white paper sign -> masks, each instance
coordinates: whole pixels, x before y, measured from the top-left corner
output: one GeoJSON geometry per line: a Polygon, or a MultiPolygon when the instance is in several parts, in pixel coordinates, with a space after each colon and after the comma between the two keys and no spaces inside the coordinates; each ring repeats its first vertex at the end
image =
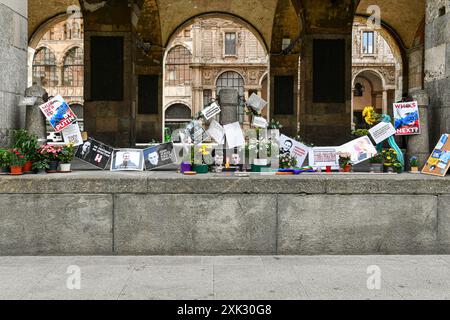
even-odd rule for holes
{"type": "Polygon", "coordinates": [[[247,105],[257,112],[259,112],[266,107],[268,103],[256,94],[254,92],[250,97],[247,102],[247,105]]]}
{"type": "Polygon", "coordinates": [[[324,168],[330,165],[334,171],[339,168],[338,147],[315,147],[310,150],[309,155],[309,165],[315,168],[324,168]]]}
{"type": "Polygon", "coordinates": [[[253,116],[252,126],[262,128],[266,128],[268,127],[268,123],[266,119],[263,117],[253,116]]]}
{"type": "Polygon", "coordinates": [[[346,152],[351,154],[351,161],[353,165],[362,162],[371,158],[377,155],[377,151],[373,145],[369,137],[365,136],[354,140],[350,142],[339,147],[339,152],[346,152]]]}
{"type": "Polygon", "coordinates": [[[72,143],[74,146],[78,146],[83,144],[83,141],[81,133],[79,126],[77,122],[75,122],[64,129],[62,132],[63,137],[66,144],[72,143]]]}
{"type": "Polygon", "coordinates": [[[369,132],[376,144],[378,144],[384,141],[390,137],[396,134],[396,130],[392,124],[386,122],[382,122],[370,129],[369,128],[369,132]]]}
{"type": "Polygon", "coordinates": [[[309,152],[309,147],[308,147],[301,143],[291,138],[284,135],[281,135],[279,139],[280,147],[280,154],[284,154],[287,153],[291,154],[291,156],[295,157],[297,161],[297,166],[299,167],[303,166],[303,164],[309,152]]]}
{"type": "Polygon", "coordinates": [[[20,100],[19,105],[20,106],[32,106],[36,103],[37,99],[36,97],[24,97],[20,100]]]}
{"type": "Polygon", "coordinates": [[[215,102],[214,101],[211,105],[203,110],[202,113],[206,120],[208,120],[215,116],[221,112],[221,109],[219,105],[215,102]]]}
{"type": "Polygon", "coordinates": [[[245,145],[245,139],[240,125],[239,122],[235,122],[224,126],[225,133],[227,141],[227,145],[229,149],[245,145]]]}
{"type": "Polygon", "coordinates": [[[219,145],[222,145],[224,142],[224,137],[225,133],[224,129],[217,121],[213,120],[211,123],[207,132],[219,145]]]}

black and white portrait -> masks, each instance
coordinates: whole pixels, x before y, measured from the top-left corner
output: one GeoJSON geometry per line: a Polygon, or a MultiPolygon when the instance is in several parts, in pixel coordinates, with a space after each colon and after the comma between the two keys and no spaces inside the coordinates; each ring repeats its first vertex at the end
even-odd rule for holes
{"type": "Polygon", "coordinates": [[[174,145],[172,141],[168,143],[160,144],[143,150],[144,157],[145,161],[145,166],[146,170],[151,170],[177,162],[175,151],[174,153],[174,145]]]}

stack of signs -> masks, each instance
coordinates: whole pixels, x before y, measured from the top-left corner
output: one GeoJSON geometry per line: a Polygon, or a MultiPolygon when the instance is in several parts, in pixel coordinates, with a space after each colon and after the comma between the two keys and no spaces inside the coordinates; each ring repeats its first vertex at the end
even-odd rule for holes
{"type": "Polygon", "coordinates": [[[143,150],[143,154],[145,161],[145,170],[151,170],[172,164],[177,162],[177,159],[175,151],[173,141],[168,143],[161,144],[153,146],[143,150]]]}
{"type": "Polygon", "coordinates": [[[235,123],[228,124],[224,126],[224,129],[227,141],[227,145],[229,149],[242,146],[245,145],[245,139],[239,122],[235,122],[235,123]]]}
{"type": "Polygon", "coordinates": [[[369,137],[365,136],[354,140],[346,144],[345,144],[338,148],[338,152],[345,152],[351,154],[351,161],[353,165],[360,163],[369,159],[377,155],[377,151],[373,145],[369,137]]]}
{"type": "Polygon", "coordinates": [[[191,140],[194,144],[199,144],[206,140],[206,139],[210,137],[203,127],[201,121],[197,120],[192,120],[186,127],[186,129],[191,140]]]}
{"type": "Polygon", "coordinates": [[[309,155],[309,166],[316,168],[324,168],[328,166],[335,170],[339,169],[339,160],[338,151],[339,153],[338,147],[315,147],[310,150],[309,155]]]}
{"type": "Polygon", "coordinates": [[[221,112],[221,109],[219,105],[215,102],[213,102],[210,106],[206,108],[201,112],[203,116],[204,116],[206,120],[209,120],[221,112]]]}
{"type": "Polygon", "coordinates": [[[40,106],[41,111],[42,111],[56,132],[62,132],[63,137],[66,144],[72,143],[75,147],[83,144],[81,133],[78,125],[76,121],[77,117],[62,97],[59,94],[58,96],[50,100],[46,103],[40,106]]]}
{"type": "Polygon", "coordinates": [[[268,103],[256,94],[254,92],[250,97],[247,102],[247,105],[252,108],[255,112],[260,113],[266,107],[268,103]]]}
{"type": "Polygon", "coordinates": [[[295,157],[297,161],[297,167],[302,167],[305,160],[309,152],[309,147],[305,146],[305,145],[290,138],[284,135],[281,135],[279,139],[280,147],[280,155],[288,153],[293,157],[295,157]]]}
{"type": "Polygon", "coordinates": [[[111,158],[113,152],[113,148],[95,140],[90,138],[80,146],[75,153],[75,157],[94,166],[103,170],[106,168],[111,158]]]}
{"type": "Polygon", "coordinates": [[[427,162],[422,171],[422,173],[444,177],[447,173],[450,167],[450,143],[449,134],[445,134],[441,136],[441,137],[433,152],[427,162]]]}
{"type": "Polygon", "coordinates": [[[47,119],[55,130],[55,131],[59,133],[71,124],[77,120],[76,116],[69,106],[60,95],[50,100],[46,103],[40,106],[41,111],[43,112],[47,119]]]}
{"type": "Polygon", "coordinates": [[[217,121],[213,120],[211,123],[207,132],[219,145],[223,145],[224,143],[225,130],[224,129],[217,121]]]}
{"type": "Polygon", "coordinates": [[[144,167],[144,162],[143,151],[140,149],[118,149],[113,151],[113,154],[111,164],[111,171],[143,171],[144,167]]]}
{"type": "Polygon", "coordinates": [[[394,116],[395,122],[394,126],[396,130],[396,135],[415,135],[420,134],[420,124],[418,104],[415,100],[414,102],[396,103],[394,105],[394,116]]]}
{"type": "Polygon", "coordinates": [[[378,144],[386,140],[390,137],[396,134],[396,131],[393,125],[389,122],[382,122],[370,129],[369,128],[369,132],[376,144],[378,144]]]}

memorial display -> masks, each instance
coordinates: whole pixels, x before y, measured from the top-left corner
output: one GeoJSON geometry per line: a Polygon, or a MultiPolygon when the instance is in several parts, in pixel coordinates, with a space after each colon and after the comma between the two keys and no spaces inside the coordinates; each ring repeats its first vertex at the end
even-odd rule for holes
{"type": "Polygon", "coordinates": [[[436,146],[424,167],[421,173],[433,175],[444,177],[446,175],[450,167],[450,134],[443,134],[440,138],[436,146]]]}

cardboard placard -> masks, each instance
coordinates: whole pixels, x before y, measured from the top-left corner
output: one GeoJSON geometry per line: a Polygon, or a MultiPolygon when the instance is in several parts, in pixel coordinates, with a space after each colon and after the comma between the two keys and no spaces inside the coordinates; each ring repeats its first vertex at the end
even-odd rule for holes
{"type": "Polygon", "coordinates": [[[384,141],[390,137],[396,134],[396,131],[394,127],[391,123],[383,122],[382,122],[370,129],[369,128],[369,132],[376,144],[378,144],[384,141]]]}
{"type": "Polygon", "coordinates": [[[419,110],[417,101],[412,101],[414,102],[396,103],[394,105],[394,126],[396,130],[396,135],[400,136],[403,135],[415,135],[420,134],[420,125],[419,110]]]}
{"type": "Polygon", "coordinates": [[[139,149],[117,149],[113,151],[111,163],[111,171],[143,171],[144,167],[144,163],[143,150],[139,149]]]}
{"type": "Polygon", "coordinates": [[[299,142],[291,138],[284,135],[281,135],[279,139],[280,151],[280,155],[283,154],[288,153],[292,156],[296,158],[297,162],[297,167],[302,167],[304,162],[305,161],[310,150],[310,148],[299,142]]]}
{"type": "Polygon", "coordinates": [[[267,106],[268,102],[267,102],[256,94],[254,92],[249,98],[247,102],[247,105],[253,109],[255,111],[259,113],[267,106]]]}
{"type": "Polygon", "coordinates": [[[69,106],[62,97],[59,95],[54,98],[50,100],[46,103],[40,106],[41,111],[43,112],[49,122],[56,132],[60,132],[77,120],[77,118],[75,114],[69,106]]]}
{"type": "Polygon", "coordinates": [[[187,124],[186,129],[192,143],[197,144],[201,143],[210,137],[203,127],[201,121],[197,120],[194,120],[187,124]]]}
{"type": "Polygon", "coordinates": [[[333,170],[339,169],[339,164],[338,147],[315,147],[310,149],[309,154],[309,165],[315,168],[324,168],[328,166],[332,167],[333,170]]]}
{"type": "Polygon", "coordinates": [[[364,136],[349,142],[349,143],[343,145],[338,148],[338,152],[346,152],[351,154],[351,161],[353,165],[360,163],[369,159],[377,155],[377,151],[373,144],[368,136],[364,136]]]}
{"type": "Polygon", "coordinates": [[[441,136],[441,137],[433,152],[424,167],[422,171],[423,174],[427,174],[432,175],[444,177],[447,173],[450,167],[450,134],[445,134],[441,136]]]}
{"type": "Polygon", "coordinates": [[[264,129],[268,127],[268,121],[263,117],[254,116],[253,115],[252,126],[261,128],[265,128],[264,129]]]}
{"type": "Polygon", "coordinates": [[[144,149],[143,152],[145,167],[146,170],[151,170],[172,164],[177,162],[177,159],[173,142],[161,144],[144,149]]]}
{"type": "Polygon", "coordinates": [[[201,112],[205,119],[208,120],[209,120],[221,112],[221,109],[217,102],[213,102],[210,106],[206,108],[201,112]]]}
{"type": "Polygon", "coordinates": [[[89,139],[79,146],[75,154],[75,157],[83,161],[103,170],[107,169],[108,163],[109,163],[114,149],[111,147],[91,138],[87,138],[89,139]]]}

